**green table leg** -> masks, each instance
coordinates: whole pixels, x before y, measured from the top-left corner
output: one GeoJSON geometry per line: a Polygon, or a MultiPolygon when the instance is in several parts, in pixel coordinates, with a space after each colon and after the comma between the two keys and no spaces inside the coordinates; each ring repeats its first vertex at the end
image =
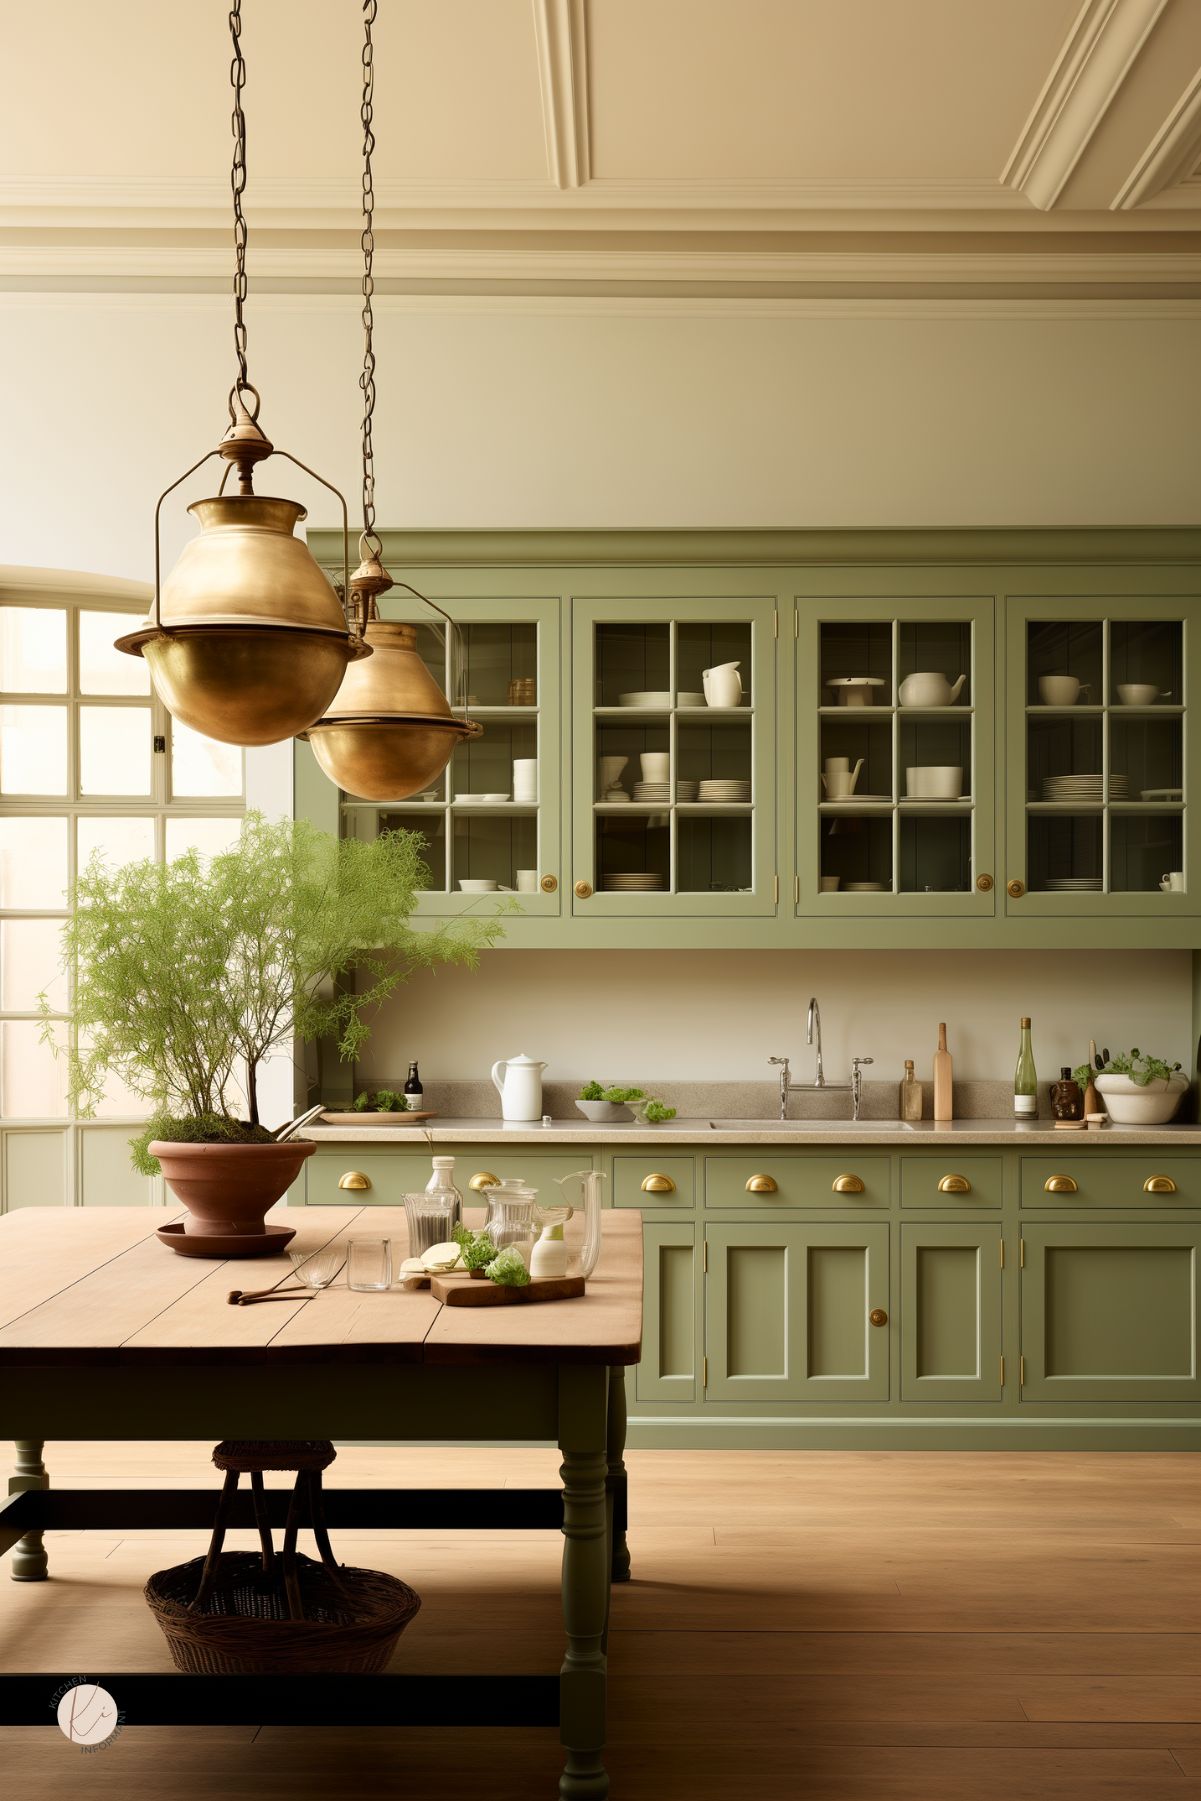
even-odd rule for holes
{"type": "Polygon", "coordinates": [[[611,1502],[623,1524],[619,1531],[614,1531],[612,1545],[611,1578],[613,1582],[630,1581],[631,1565],[624,1523],[627,1511],[627,1473],[624,1459],[627,1425],[626,1374],[622,1366],[613,1366],[609,1373],[607,1452],[608,1467],[607,1486],[611,1502]]]}
{"type": "Polygon", "coordinates": [[[602,1801],[609,1795],[609,1779],[602,1760],[605,1732],[607,1662],[604,1647],[610,1583],[610,1549],[607,1440],[609,1370],[603,1366],[562,1365],[559,1371],[559,1440],[564,1499],[562,1594],[567,1643],[560,1681],[560,1737],[567,1753],[559,1787],[560,1801],[602,1801]]]}
{"type": "MultiPolygon", "coordinates": [[[[41,1532],[31,1532],[18,1540],[11,1552],[10,1565],[11,1579],[17,1581],[39,1581],[48,1579],[48,1560],[41,1532]]],[[[49,1487],[49,1479],[42,1457],[44,1441],[15,1441],[17,1455],[16,1474],[9,1479],[8,1490],[10,1494],[49,1487]]]]}

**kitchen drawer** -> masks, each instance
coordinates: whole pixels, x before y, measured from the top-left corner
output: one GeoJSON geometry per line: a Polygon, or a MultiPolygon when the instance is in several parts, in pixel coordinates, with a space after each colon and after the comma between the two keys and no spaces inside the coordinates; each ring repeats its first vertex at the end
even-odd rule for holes
{"type": "Polygon", "coordinates": [[[902,1157],[900,1161],[901,1206],[912,1208],[933,1208],[1000,1209],[1003,1196],[1003,1160],[996,1156],[963,1155],[952,1148],[940,1156],[902,1157]]]}
{"type": "Polygon", "coordinates": [[[1021,1164],[1021,1198],[1023,1207],[1067,1209],[1098,1207],[1176,1208],[1201,1206],[1201,1157],[1196,1154],[1164,1154],[1151,1145],[1135,1153],[1115,1154],[1101,1148],[1086,1154],[1023,1157],[1021,1164]],[[1157,1181],[1172,1185],[1161,1189],[1146,1186],[1157,1181]],[[1047,1183],[1060,1181],[1065,1185],[1048,1189],[1047,1183]]]}
{"type": "Polygon", "coordinates": [[[612,1198],[614,1205],[655,1209],[672,1207],[691,1208],[695,1201],[695,1162],[691,1156],[660,1157],[651,1151],[634,1155],[616,1155],[613,1160],[612,1181],[612,1198]],[[664,1182],[671,1183],[671,1188],[663,1186],[664,1182]],[[650,1181],[651,1187],[643,1187],[650,1181]]]}
{"type": "Polygon", "coordinates": [[[574,1148],[554,1154],[519,1145],[441,1146],[420,1150],[375,1148],[353,1143],[319,1151],[306,1165],[305,1196],[308,1205],[402,1205],[403,1194],[423,1190],[432,1175],[432,1155],[455,1155],[454,1179],[468,1205],[482,1204],[482,1198],[469,1189],[472,1175],[486,1172],[501,1178],[524,1176],[545,1201],[557,1201],[563,1192],[554,1186],[555,1179],[593,1165],[589,1151],[574,1148]],[[338,1185],[343,1173],[354,1171],[368,1177],[369,1189],[343,1190],[338,1185]]]}
{"type": "Polygon", "coordinates": [[[756,1207],[859,1208],[888,1206],[890,1193],[890,1158],[877,1154],[864,1154],[852,1147],[834,1156],[800,1156],[767,1145],[756,1152],[708,1156],[705,1162],[705,1204],[713,1208],[756,1207]],[[747,1186],[762,1181],[773,1186],[747,1186]]]}

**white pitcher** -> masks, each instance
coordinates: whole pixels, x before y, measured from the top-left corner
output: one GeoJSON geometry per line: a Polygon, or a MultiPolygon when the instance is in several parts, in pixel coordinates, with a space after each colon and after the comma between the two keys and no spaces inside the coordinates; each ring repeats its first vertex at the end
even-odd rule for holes
{"type": "Polygon", "coordinates": [[[706,703],[712,707],[737,707],[741,702],[743,690],[738,661],[733,661],[703,671],[703,687],[706,703]]]}
{"type": "Polygon", "coordinates": [[[502,1117],[506,1122],[517,1123],[537,1122],[543,1118],[541,1072],[548,1064],[521,1055],[494,1063],[491,1070],[491,1078],[501,1098],[502,1117]]]}
{"type": "Polygon", "coordinates": [[[827,758],[821,777],[822,788],[827,799],[844,798],[854,793],[864,760],[860,757],[852,770],[849,765],[849,758],[827,758]]]}

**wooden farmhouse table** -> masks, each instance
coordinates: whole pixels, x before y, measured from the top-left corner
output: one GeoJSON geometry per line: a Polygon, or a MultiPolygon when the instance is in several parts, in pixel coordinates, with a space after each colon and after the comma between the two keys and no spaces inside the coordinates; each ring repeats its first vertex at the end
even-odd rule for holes
{"type": "MultiPolygon", "coordinates": [[[[446,1307],[424,1288],[365,1295],[338,1284],[318,1294],[248,1306],[228,1305],[230,1288],[258,1289],[286,1276],[286,1260],[212,1261],[179,1257],[155,1238],[156,1228],[183,1217],[181,1208],[20,1209],[0,1219],[0,1436],[17,1444],[16,1472],[0,1514],[0,1555],[8,1551],[14,1580],[46,1578],[45,1529],[211,1529],[219,1488],[205,1489],[52,1489],[42,1456],[46,1440],[292,1439],[463,1442],[462,1419],[488,1419],[488,1438],[558,1443],[562,1489],[328,1489],[325,1508],[328,1527],[550,1529],[563,1532],[562,1597],[567,1647],[559,1675],[219,1677],[115,1671],[88,1676],[112,1692],[129,1724],[558,1725],[566,1754],[559,1795],[581,1801],[609,1793],[603,1762],[609,1583],[627,1578],[624,1367],[639,1360],[641,1333],[641,1217],[635,1212],[605,1212],[601,1258],[582,1299],[514,1306],[446,1307]]],[[[291,1249],[310,1251],[357,1236],[387,1236],[395,1258],[408,1254],[403,1210],[375,1207],[275,1210],[271,1218],[297,1227],[291,1249]]],[[[79,1672],[0,1675],[0,1723],[53,1725],[50,1695],[79,1672]]],[[[270,1489],[271,1524],[283,1526],[288,1495],[270,1489]]],[[[250,1495],[243,1493],[230,1524],[254,1526],[250,1495]]]]}

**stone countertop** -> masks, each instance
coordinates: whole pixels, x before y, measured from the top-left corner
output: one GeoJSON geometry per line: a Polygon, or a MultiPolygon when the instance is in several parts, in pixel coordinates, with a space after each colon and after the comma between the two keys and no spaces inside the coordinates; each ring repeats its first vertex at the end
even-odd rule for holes
{"type": "Polygon", "coordinates": [[[956,1145],[1056,1147],[1066,1152],[1099,1147],[1157,1146],[1162,1149],[1201,1147],[1201,1125],[1174,1124],[1155,1127],[1116,1126],[1078,1131],[1056,1130],[1051,1121],[1020,1122],[1014,1119],[958,1119],[941,1125],[929,1120],[910,1124],[889,1120],[743,1121],[713,1125],[706,1118],[678,1118],[657,1126],[630,1123],[602,1125],[583,1120],[554,1120],[551,1125],[506,1123],[494,1118],[456,1118],[447,1116],[423,1124],[351,1127],[314,1125],[304,1132],[318,1144],[440,1145],[506,1143],[555,1146],[702,1146],[845,1146],[850,1143],[916,1150],[929,1146],[956,1145]]]}

